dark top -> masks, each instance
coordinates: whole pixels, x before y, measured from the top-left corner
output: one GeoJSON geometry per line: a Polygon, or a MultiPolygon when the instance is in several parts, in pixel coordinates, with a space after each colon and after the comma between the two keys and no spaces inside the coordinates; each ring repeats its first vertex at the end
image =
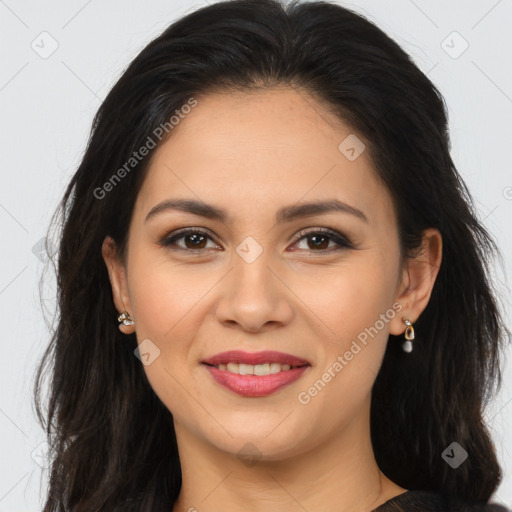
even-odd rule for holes
{"type": "Polygon", "coordinates": [[[450,501],[447,496],[438,493],[425,491],[407,491],[387,501],[371,512],[512,512],[500,504],[474,504],[450,501]]]}

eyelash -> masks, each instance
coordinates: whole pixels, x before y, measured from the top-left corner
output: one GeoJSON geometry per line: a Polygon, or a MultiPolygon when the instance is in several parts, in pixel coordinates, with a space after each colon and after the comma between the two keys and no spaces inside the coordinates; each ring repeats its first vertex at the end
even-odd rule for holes
{"type": "MultiPolygon", "coordinates": [[[[347,249],[355,248],[350,240],[336,231],[331,229],[323,228],[316,228],[309,230],[302,230],[298,233],[293,242],[294,245],[308,236],[315,235],[319,235],[326,236],[336,243],[338,247],[328,249],[314,250],[301,250],[311,253],[325,253],[347,249]]],[[[195,228],[184,228],[164,237],[160,242],[161,246],[175,250],[182,251],[194,254],[198,254],[208,249],[203,248],[201,249],[191,249],[180,247],[171,247],[176,241],[190,234],[197,234],[205,236],[217,243],[209,233],[203,230],[195,228]]]]}

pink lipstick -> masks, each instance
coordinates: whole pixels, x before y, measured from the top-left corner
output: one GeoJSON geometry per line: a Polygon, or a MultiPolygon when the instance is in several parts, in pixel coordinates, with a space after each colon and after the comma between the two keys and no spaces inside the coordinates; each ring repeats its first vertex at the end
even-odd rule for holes
{"type": "Polygon", "coordinates": [[[308,361],[293,355],[274,351],[264,351],[252,353],[236,350],[217,354],[203,361],[205,367],[216,382],[228,389],[240,395],[248,397],[260,397],[269,395],[290,384],[300,378],[310,365],[308,361]]]}

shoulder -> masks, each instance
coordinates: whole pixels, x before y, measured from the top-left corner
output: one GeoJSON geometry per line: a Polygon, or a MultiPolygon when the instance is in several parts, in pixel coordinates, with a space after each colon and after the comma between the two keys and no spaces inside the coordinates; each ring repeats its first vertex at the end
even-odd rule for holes
{"type": "Polygon", "coordinates": [[[481,504],[483,503],[472,503],[451,499],[447,496],[436,492],[426,491],[408,491],[387,501],[371,512],[512,512],[504,506],[493,503],[481,504]]]}

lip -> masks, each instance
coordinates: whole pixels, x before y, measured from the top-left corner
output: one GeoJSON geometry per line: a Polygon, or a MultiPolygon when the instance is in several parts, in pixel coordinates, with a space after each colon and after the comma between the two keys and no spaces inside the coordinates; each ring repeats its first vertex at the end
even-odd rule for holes
{"type": "Polygon", "coordinates": [[[251,353],[240,350],[233,350],[219,353],[207,359],[202,362],[211,365],[215,365],[233,363],[254,365],[274,362],[282,364],[288,364],[291,366],[299,366],[310,365],[309,361],[290,354],[274,351],[263,351],[251,353]]]}
{"type": "Polygon", "coordinates": [[[278,373],[263,376],[249,375],[242,375],[231,373],[226,370],[220,370],[214,366],[203,365],[205,367],[216,382],[233,392],[246,397],[261,397],[269,395],[292,383],[301,377],[304,372],[310,367],[306,365],[282,371],[278,373]]]}
{"type": "Polygon", "coordinates": [[[201,362],[216,382],[233,392],[246,397],[261,397],[269,395],[291,384],[301,377],[311,364],[306,360],[290,354],[274,351],[263,351],[252,353],[238,350],[219,353],[201,362]],[[263,376],[234,374],[226,370],[220,370],[214,365],[227,364],[232,363],[255,365],[267,363],[289,364],[292,368],[273,374],[263,376]]]}

